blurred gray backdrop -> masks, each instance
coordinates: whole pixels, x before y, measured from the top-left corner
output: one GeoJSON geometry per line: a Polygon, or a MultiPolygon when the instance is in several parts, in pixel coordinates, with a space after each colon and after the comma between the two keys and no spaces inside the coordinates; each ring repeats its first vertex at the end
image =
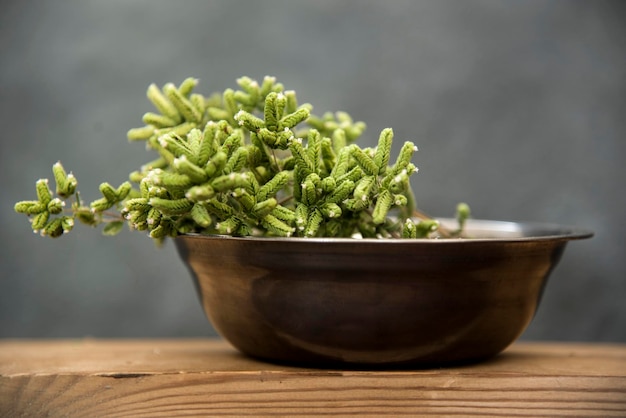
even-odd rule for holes
{"type": "Polygon", "coordinates": [[[149,83],[179,82],[189,75],[201,79],[198,90],[206,94],[233,86],[242,74],[259,79],[269,73],[297,92],[300,100],[312,103],[317,111],[344,110],[369,124],[364,144],[373,144],[382,128],[393,126],[398,143],[413,139],[421,149],[415,160],[421,171],[412,181],[421,209],[438,216],[452,216],[457,201],[468,201],[476,218],[551,222],[576,225],[596,231],[594,239],[571,243],[549,283],[536,318],[522,338],[543,340],[626,341],[625,167],[626,136],[626,1],[294,1],[93,1],[67,1],[3,1],[0,14],[1,243],[0,260],[0,337],[155,337],[215,335],[202,312],[190,278],[171,244],[159,250],[143,234],[125,232],[110,239],[87,227],[77,227],[73,233],[55,241],[31,234],[26,217],[13,213],[14,201],[33,198],[36,179],[51,176],[51,165],[59,159],[77,175],[85,199],[96,199],[100,180],[120,184],[130,172],[151,158],[140,144],[127,144],[126,130],[141,125],[141,115],[152,108],[144,94],[149,83]]]}

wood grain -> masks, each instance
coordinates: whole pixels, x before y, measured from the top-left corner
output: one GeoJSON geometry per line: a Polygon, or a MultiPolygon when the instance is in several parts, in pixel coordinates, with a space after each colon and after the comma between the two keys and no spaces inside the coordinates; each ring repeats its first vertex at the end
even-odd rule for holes
{"type": "Polygon", "coordinates": [[[223,416],[434,416],[537,417],[541,416],[626,417],[626,344],[571,344],[517,343],[496,358],[480,364],[431,370],[360,371],[356,370],[320,370],[263,363],[240,355],[224,341],[202,340],[79,340],[51,341],[0,340],[0,417],[130,417],[223,416]]]}

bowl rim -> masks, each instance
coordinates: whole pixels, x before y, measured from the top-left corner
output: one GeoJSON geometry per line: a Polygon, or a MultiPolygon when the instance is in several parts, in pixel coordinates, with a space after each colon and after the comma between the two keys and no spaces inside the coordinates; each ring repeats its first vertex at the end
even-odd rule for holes
{"type": "MultiPolygon", "coordinates": [[[[251,242],[296,242],[319,243],[346,243],[355,244],[360,242],[381,245],[392,243],[409,245],[418,243],[426,245],[452,245],[461,243],[465,244],[475,242],[486,243],[505,243],[549,241],[564,241],[588,239],[594,236],[594,232],[588,229],[563,224],[528,221],[511,221],[476,219],[468,219],[466,224],[468,229],[481,230],[497,233],[522,234],[518,236],[448,238],[443,239],[419,238],[385,238],[315,237],[311,238],[299,237],[272,237],[250,236],[236,236],[217,234],[185,233],[178,236],[205,239],[212,239],[241,240],[251,242]]],[[[452,228],[458,224],[455,218],[433,218],[452,228]]]]}

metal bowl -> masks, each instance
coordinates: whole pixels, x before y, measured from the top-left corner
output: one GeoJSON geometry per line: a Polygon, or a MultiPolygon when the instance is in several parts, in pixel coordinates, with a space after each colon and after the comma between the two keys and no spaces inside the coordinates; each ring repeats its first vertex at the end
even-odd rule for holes
{"type": "MultiPolygon", "coordinates": [[[[537,309],[547,278],[558,262],[568,241],[592,237],[592,232],[556,225],[469,220],[466,228],[469,238],[457,239],[343,239],[265,238],[194,235],[182,235],[175,240],[180,255],[191,271],[205,312],[217,331],[241,352],[264,360],[322,366],[353,364],[367,366],[429,366],[486,359],[502,351],[526,330],[537,309]]],[[[441,223],[453,225],[452,220],[441,219],[441,223]]]]}

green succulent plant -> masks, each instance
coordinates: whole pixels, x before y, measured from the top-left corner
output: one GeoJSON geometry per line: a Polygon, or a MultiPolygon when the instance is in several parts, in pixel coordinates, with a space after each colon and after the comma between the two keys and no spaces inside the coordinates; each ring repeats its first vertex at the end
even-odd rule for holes
{"type": "Polygon", "coordinates": [[[102,197],[88,204],[83,201],[78,191],[76,178],[58,162],[52,167],[57,190],[52,191],[47,178],[36,182],[37,199],[15,203],[15,210],[30,217],[33,230],[49,237],[57,237],[72,230],[76,221],[92,226],[103,224],[104,235],[116,235],[126,224],[133,230],[146,231],[156,242],[185,233],[222,234],[238,236],[416,238],[460,236],[470,208],[462,203],[457,206],[458,230],[444,230],[437,221],[416,210],[409,179],[418,170],[411,160],[417,148],[412,142],[405,142],[395,160],[391,161],[393,130],[385,129],[380,133],[376,147],[360,148],[355,142],[365,130],[364,122],[355,122],[346,112],[326,113],[319,117],[313,115],[310,103],[299,105],[294,90],[287,90],[272,77],[265,77],[261,83],[247,77],[237,79],[238,90],[230,89],[207,97],[193,92],[199,81],[190,77],[178,86],[169,83],[160,88],[152,83],[147,90],[147,96],[157,110],[143,115],[144,126],[130,130],[127,137],[132,141],[144,141],[148,150],[158,157],[129,175],[129,180],[117,187],[104,182],[99,187],[102,197]]]}

